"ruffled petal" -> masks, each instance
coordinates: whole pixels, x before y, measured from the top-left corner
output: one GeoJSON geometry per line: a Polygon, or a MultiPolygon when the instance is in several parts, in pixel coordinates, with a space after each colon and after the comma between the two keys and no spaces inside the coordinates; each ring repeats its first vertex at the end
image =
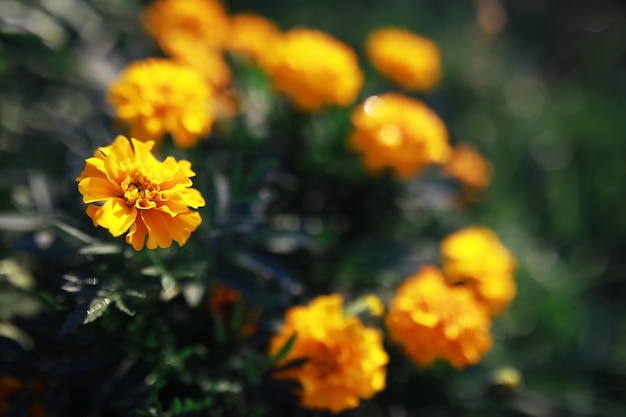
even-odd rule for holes
{"type": "Polygon", "coordinates": [[[137,215],[137,210],[133,207],[129,207],[123,199],[119,198],[113,198],[106,201],[99,211],[95,214],[95,221],[98,225],[108,229],[111,234],[115,237],[119,236],[126,232],[134,222],[137,215]]]}
{"type": "Polygon", "coordinates": [[[83,195],[83,202],[87,203],[91,203],[119,197],[119,188],[109,181],[109,180],[94,176],[82,179],[78,185],[79,192],[83,195]]]}
{"type": "Polygon", "coordinates": [[[170,230],[164,214],[153,210],[147,210],[139,212],[148,232],[148,239],[146,245],[148,249],[155,249],[158,247],[165,248],[169,248],[172,242],[172,238],[170,235],[170,230]]]}
{"type": "Polygon", "coordinates": [[[136,251],[140,251],[144,247],[145,239],[147,234],[147,230],[145,225],[142,220],[141,216],[137,216],[136,221],[131,225],[128,233],[125,238],[127,244],[131,244],[136,251]]]}

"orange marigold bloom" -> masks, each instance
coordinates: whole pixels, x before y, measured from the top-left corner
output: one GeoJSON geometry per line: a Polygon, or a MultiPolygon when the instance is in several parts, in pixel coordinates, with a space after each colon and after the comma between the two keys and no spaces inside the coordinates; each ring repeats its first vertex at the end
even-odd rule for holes
{"type": "Polygon", "coordinates": [[[396,93],[389,93],[370,97],[352,113],[353,131],[349,139],[351,147],[360,154],[365,168],[372,173],[378,173],[390,167],[399,178],[405,179],[417,174],[428,164],[446,162],[450,152],[446,127],[436,114],[421,102],[396,93]]]}
{"type": "Polygon", "coordinates": [[[405,281],[398,289],[390,304],[389,312],[386,318],[386,324],[391,338],[400,345],[408,356],[421,367],[427,367],[438,359],[444,359],[458,369],[478,363],[483,355],[490,349],[492,342],[490,331],[491,321],[488,313],[467,288],[454,286],[447,283],[439,270],[433,266],[425,266],[416,274],[405,281]]]}
{"type": "Polygon", "coordinates": [[[242,13],[231,16],[229,35],[226,44],[226,48],[234,53],[248,57],[256,62],[260,61],[267,52],[268,46],[279,39],[281,33],[278,27],[264,17],[249,13],[242,13]]]}
{"type": "Polygon", "coordinates": [[[354,51],[345,44],[327,34],[317,30],[298,28],[285,33],[276,43],[261,64],[272,80],[275,90],[288,96],[302,110],[315,112],[321,110],[324,106],[333,105],[345,106],[350,104],[356,99],[363,82],[363,75],[358,64],[358,60],[354,51]]]}
{"type": "Polygon", "coordinates": [[[129,135],[143,141],[151,140],[159,141],[165,133],[170,133],[177,146],[187,148],[195,145],[199,138],[209,133],[213,122],[212,108],[213,100],[211,88],[207,85],[200,74],[191,67],[165,59],[148,59],[132,63],[122,72],[119,78],[109,86],[107,98],[114,108],[117,117],[132,127],[129,135]]]}
{"type": "Polygon", "coordinates": [[[491,178],[491,164],[470,146],[465,145],[461,145],[452,149],[450,157],[442,169],[451,177],[456,179],[468,187],[476,189],[484,189],[489,185],[491,178]]]}
{"type": "Polygon", "coordinates": [[[145,28],[158,42],[162,50],[171,56],[177,58],[186,57],[192,57],[194,53],[200,50],[216,50],[222,48],[228,35],[229,25],[228,17],[222,5],[216,0],[157,0],[144,11],[143,22],[145,28]]]}
{"type": "Polygon", "coordinates": [[[102,147],[95,152],[93,157],[87,159],[84,170],[77,179],[78,187],[85,203],[99,203],[89,205],[86,210],[94,225],[103,227],[116,237],[128,232],[125,239],[137,251],[142,249],[147,236],[147,247],[150,249],[170,247],[174,239],[181,247],[202,222],[199,213],[191,210],[205,205],[205,201],[198,190],[191,188],[193,173],[190,162],[185,160],[177,161],[172,157],[168,157],[161,163],[151,153],[154,143],[118,136],[110,146],[102,147]]]}
{"type": "Polygon", "coordinates": [[[283,328],[272,338],[270,346],[270,354],[275,355],[295,333],[294,344],[286,356],[276,364],[280,366],[297,359],[308,359],[302,366],[276,371],[276,378],[297,381],[301,384],[300,395],[301,406],[312,409],[329,410],[334,413],[357,407],[360,399],[367,399],[385,388],[386,365],[388,361],[388,355],[383,349],[381,332],[375,329],[365,327],[356,316],[345,317],[343,309],[343,300],[340,295],[318,296],[307,306],[296,306],[287,311],[283,328]]]}
{"type": "Polygon", "coordinates": [[[441,242],[441,250],[444,257],[443,271],[448,281],[455,283],[465,283],[475,294],[479,301],[483,302],[492,314],[500,313],[514,298],[516,294],[516,287],[514,279],[514,274],[516,266],[515,260],[507,249],[501,242],[496,234],[488,228],[475,226],[463,229],[448,236],[441,242]]]}
{"type": "Polygon", "coordinates": [[[435,43],[406,30],[395,28],[383,28],[375,31],[369,36],[366,45],[367,53],[372,64],[379,72],[408,90],[413,91],[423,91],[431,89],[441,79],[441,61],[439,49],[435,43]]]}

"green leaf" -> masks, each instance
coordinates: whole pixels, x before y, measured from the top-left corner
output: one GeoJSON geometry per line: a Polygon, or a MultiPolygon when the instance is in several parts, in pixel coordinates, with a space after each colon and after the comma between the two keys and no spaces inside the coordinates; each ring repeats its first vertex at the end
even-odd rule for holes
{"type": "Polygon", "coordinates": [[[130,316],[134,316],[136,313],[135,311],[130,309],[125,303],[121,297],[119,297],[114,299],[114,303],[116,307],[117,308],[124,313],[130,316]]]}
{"type": "Polygon", "coordinates": [[[86,255],[105,255],[116,254],[121,253],[122,249],[121,246],[113,244],[98,244],[94,245],[90,245],[84,247],[79,250],[79,254],[86,255]]]}
{"type": "Polygon", "coordinates": [[[245,356],[245,363],[246,375],[248,379],[252,385],[258,385],[261,380],[260,372],[257,370],[257,366],[255,365],[254,360],[251,356],[245,356]]]}
{"type": "Polygon", "coordinates": [[[222,317],[217,314],[213,314],[214,332],[214,336],[217,344],[223,344],[226,339],[226,334],[225,325],[222,317]]]}
{"type": "Polygon", "coordinates": [[[230,326],[231,331],[236,334],[239,333],[243,325],[243,319],[245,303],[243,299],[240,296],[235,303],[233,307],[233,311],[230,326]]]}
{"type": "Polygon", "coordinates": [[[294,345],[297,335],[297,333],[294,333],[281,348],[277,353],[270,358],[270,359],[272,363],[276,363],[285,358],[294,345]]]}
{"type": "Polygon", "coordinates": [[[200,411],[209,407],[213,404],[213,398],[206,398],[202,400],[196,401],[188,399],[183,402],[178,396],[172,402],[169,412],[173,416],[195,412],[200,411]]]}
{"type": "Polygon", "coordinates": [[[70,313],[62,327],[59,335],[63,335],[71,331],[81,325],[89,323],[94,321],[98,318],[102,316],[112,302],[111,297],[97,297],[92,299],[89,304],[83,304],[70,313]]]}

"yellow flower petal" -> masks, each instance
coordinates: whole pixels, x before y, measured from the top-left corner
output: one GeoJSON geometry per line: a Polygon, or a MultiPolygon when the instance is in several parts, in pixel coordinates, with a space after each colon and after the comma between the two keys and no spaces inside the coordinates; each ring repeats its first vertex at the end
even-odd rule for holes
{"type": "Polygon", "coordinates": [[[95,218],[98,225],[108,229],[111,234],[116,237],[121,235],[127,231],[132,223],[134,222],[138,212],[134,208],[130,208],[122,198],[109,198],[96,214],[95,218]]]}

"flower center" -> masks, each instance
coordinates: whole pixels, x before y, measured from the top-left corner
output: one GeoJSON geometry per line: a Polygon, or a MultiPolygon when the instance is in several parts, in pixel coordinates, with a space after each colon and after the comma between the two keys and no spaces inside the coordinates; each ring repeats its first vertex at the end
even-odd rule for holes
{"type": "Polygon", "coordinates": [[[314,357],[311,357],[309,362],[319,378],[324,378],[330,374],[335,372],[339,367],[338,358],[337,352],[325,345],[321,345],[319,350],[314,357]]]}
{"type": "Polygon", "coordinates": [[[140,209],[147,209],[155,206],[155,204],[152,200],[153,198],[159,190],[158,186],[154,184],[141,173],[139,172],[134,172],[130,174],[122,181],[121,186],[124,199],[129,207],[135,206],[140,209]]]}

